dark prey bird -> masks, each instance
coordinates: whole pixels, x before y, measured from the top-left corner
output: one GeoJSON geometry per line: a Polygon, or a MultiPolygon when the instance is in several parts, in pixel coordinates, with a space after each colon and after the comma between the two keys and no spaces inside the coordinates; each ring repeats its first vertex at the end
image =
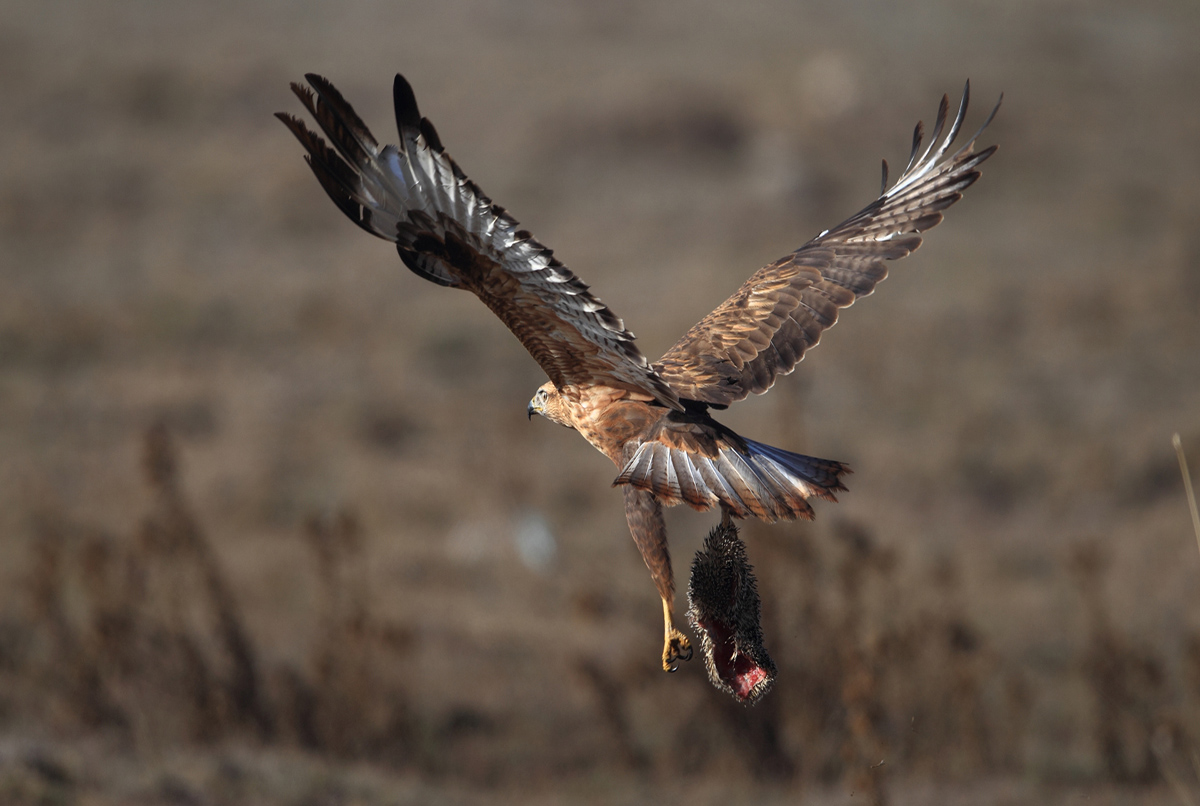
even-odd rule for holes
{"type": "Polygon", "coordinates": [[[763,643],[760,616],[761,605],[754,576],[736,525],[725,509],[721,523],[712,530],[693,561],[688,588],[688,620],[699,637],[707,671],[712,684],[745,704],[752,704],[763,696],[775,681],[776,668],[763,643]]]}
{"type": "Polygon", "coordinates": [[[309,73],[306,86],[291,87],[333,146],[293,115],[278,115],[308,151],[308,164],[331,199],[357,226],[396,245],[404,265],[428,281],[472,292],[502,320],[550,377],[529,402],[527,410],[574,429],[617,466],[630,530],[661,595],[665,634],[662,665],[669,672],[692,654],[688,639],[673,625],[674,583],[661,507],[685,503],[700,511],[719,506],[728,517],[770,520],[813,518],[810,497],[834,501],[848,468],[843,463],[789,452],[744,438],[713,419],[710,412],[769,389],[778,376],[789,373],[845,308],[872,291],[887,274],[887,261],[905,257],[920,245],[923,235],[979,176],[978,168],[995,150],[972,151],[977,134],[951,153],[967,109],[969,84],[947,132],[949,102],[943,96],[930,146],[921,151],[922,126],[916,128],[910,161],[896,183],[888,189],[886,161],[882,195],[855,215],[753,274],[734,294],[692,328],[654,364],[646,360],[623,323],[574,273],[471,182],[446,152],[430,120],[421,117],[410,84],[398,75],[393,88],[399,145],[382,145],[328,80],[309,73]]]}

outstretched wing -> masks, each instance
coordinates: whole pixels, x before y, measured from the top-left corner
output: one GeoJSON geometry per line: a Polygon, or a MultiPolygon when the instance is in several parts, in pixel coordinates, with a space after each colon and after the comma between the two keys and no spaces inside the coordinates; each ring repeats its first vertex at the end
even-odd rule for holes
{"type": "Polygon", "coordinates": [[[467,178],[443,148],[432,124],[420,116],[410,85],[397,74],[393,90],[400,145],[379,146],[370,131],[331,83],[316,74],[307,74],[310,89],[297,84],[290,85],[332,143],[333,147],[296,117],[283,113],[276,114],[308,150],[308,164],[332,200],[353,222],[374,235],[396,243],[401,259],[415,273],[438,284],[471,290],[505,323],[542,367],[556,387],[604,385],[640,393],[672,408],[681,409],[677,396],[648,364],[619,318],[589,291],[587,286],[467,178]]]}
{"type": "MultiPolygon", "coordinates": [[[[917,123],[910,162],[896,184],[856,215],[816,237],[795,252],[757,271],[735,293],[696,325],[653,366],[681,397],[721,407],[769,389],[779,375],[790,373],[825,330],[836,323],[840,309],[869,294],[887,275],[886,261],[905,257],[921,245],[921,234],[941,221],[944,213],[980,175],[978,166],[995,152],[995,145],[976,154],[972,146],[999,108],[999,102],[979,131],[955,154],[943,159],[959,132],[970,100],[968,81],[956,116],[944,140],[939,143],[947,118],[949,99],[943,95],[930,145],[918,158],[924,127],[917,123]]],[[[883,163],[883,188],[887,186],[887,162],[883,163]]]]}

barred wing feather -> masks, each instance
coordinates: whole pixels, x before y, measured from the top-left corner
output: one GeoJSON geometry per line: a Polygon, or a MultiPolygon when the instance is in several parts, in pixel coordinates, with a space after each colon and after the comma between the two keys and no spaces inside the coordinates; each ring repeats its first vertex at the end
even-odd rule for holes
{"type": "Polygon", "coordinates": [[[999,103],[977,133],[951,157],[945,156],[959,133],[969,101],[969,81],[950,129],[942,139],[949,108],[949,99],[943,95],[930,145],[920,153],[924,127],[917,123],[909,164],[894,186],[887,190],[887,166],[884,162],[884,189],[878,199],[841,224],[820,234],[796,251],[757,271],[728,299],[698,323],[653,366],[681,397],[721,407],[769,389],[779,375],[789,374],[826,329],[836,324],[840,309],[869,294],[887,276],[887,262],[905,257],[921,245],[922,233],[941,221],[944,213],[980,175],[978,167],[995,152],[995,145],[975,154],[972,146],[999,108],[999,103]]]}
{"type": "Polygon", "coordinates": [[[420,116],[410,85],[398,74],[393,91],[400,144],[380,146],[366,126],[333,85],[319,75],[307,74],[308,87],[291,85],[332,146],[297,117],[283,113],[277,115],[306,148],[310,167],[332,200],[353,222],[370,233],[395,243],[403,262],[417,274],[438,284],[471,290],[509,327],[558,388],[568,385],[605,385],[638,393],[676,410],[681,408],[677,395],[647,362],[620,318],[590,292],[585,284],[468,179],[443,148],[432,123],[420,116]]]}

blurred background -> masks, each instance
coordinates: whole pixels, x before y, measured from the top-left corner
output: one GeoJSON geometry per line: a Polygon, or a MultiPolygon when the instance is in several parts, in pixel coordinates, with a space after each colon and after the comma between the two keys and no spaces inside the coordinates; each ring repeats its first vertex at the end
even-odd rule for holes
{"type": "MultiPolygon", "coordinates": [[[[839,0],[664,3],[13,2],[0,23],[0,516],[0,801],[18,803],[466,803],[659,802],[1184,803],[1200,800],[1200,560],[1170,439],[1176,430],[1200,473],[1200,50],[1200,6],[1186,0],[881,3],[839,0]],[[311,70],[330,77],[383,142],[394,140],[389,84],[402,71],[463,170],[595,288],[655,358],[758,268],[858,210],[878,193],[880,157],[902,168],[914,124],[972,79],[971,132],[1004,91],[1004,106],[980,143],[1001,148],[949,218],[768,395],[734,406],[721,420],[755,440],[851,463],[850,490],[809,524],[747,525],[743,533],[760,581],[767,645],[780,669],[777,686],[760,706],[745,710],[709,686],[699,659],[663,675],[658,596],[628,534],[612,465],[575,435],[524,415],[541,371],[482,304],[411,276],[390,247],[352,227],[323,194],[274,111],[301,109],[286,85],[311,70]]],[[[668,518],[679,586],[714,516],[672,509],[668,518]]]]}

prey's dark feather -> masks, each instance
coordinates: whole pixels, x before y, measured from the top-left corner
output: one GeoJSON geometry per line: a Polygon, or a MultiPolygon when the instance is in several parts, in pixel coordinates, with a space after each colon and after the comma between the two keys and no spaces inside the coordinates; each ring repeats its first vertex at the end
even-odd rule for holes
{"type": "Polygon", "coordinates": [[[699,635],[707,671],[713,685],[747,704],[755,702],[769,690],[776,676],[776,668],[764,645],[760,619],[761,608],[756,580],[734,522],[726,515],[710,533],[693,561],[688,590],[688,620],[699,635]]]}

